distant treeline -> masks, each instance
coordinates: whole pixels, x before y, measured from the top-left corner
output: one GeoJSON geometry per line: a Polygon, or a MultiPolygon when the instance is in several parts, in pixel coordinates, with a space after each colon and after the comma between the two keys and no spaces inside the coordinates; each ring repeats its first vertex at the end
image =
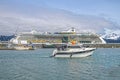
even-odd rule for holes
{"type": "Polygon", "coordinates": [[[0,41],[8,41],[13,38],[16,36],[14,35],[7,36],[5,35],[0,35],[0,41]]]}
{"type": "Polygon", "coordinates": [[[108,43],[120,43],[120,39],[115,40],[113,39],[103,39],[108,43]]]}

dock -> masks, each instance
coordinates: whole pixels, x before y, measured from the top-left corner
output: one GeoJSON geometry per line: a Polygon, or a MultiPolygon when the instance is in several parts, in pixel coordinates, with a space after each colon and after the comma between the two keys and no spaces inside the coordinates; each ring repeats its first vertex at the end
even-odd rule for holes
{"type": "MultiPolygon", "coordinates": [[[[106,44],[83,44],[84,47],[89,47],[94,48],[92,47],[99,48],[120,48],[120,42],[119,44],[117,43],[108,43],[106,44]]],[[[50,46],[51,45],[47,45],[43,44],[42,47],[43,48],[54,48],[54,47],[62,45],[63,44],[53,44],[50,46]],[[53,46],[52,47],[52,45],[53,45],[53,46]]]]}
{"type": "MultiPolygon", "coordinates": [[[[120,43],[108,43],[106,44],[83,44],[84,47],[89,47],[94,48],[92,47],[97,48],[120,48],[120,43]]],[[[35,47],[40,48],[55,48],[64,44],[66,43],[57,44],[55,44],[53,43],[48,45],[46,44],[40,43],[42,44],[34,44],[35,47]]],[[[9,45],[7,43],[3,43],[1,44],[0,45],[0,50],[15,50],[11,47],[6,46],[9,45]]]]}
{"type": "Polygon", "coordinates": [[[103,48],[120,48],[120,42],[119,44],[117,43],[108,43],[106,44],[84,44],[82,45],[90,47],[103,48]]]}

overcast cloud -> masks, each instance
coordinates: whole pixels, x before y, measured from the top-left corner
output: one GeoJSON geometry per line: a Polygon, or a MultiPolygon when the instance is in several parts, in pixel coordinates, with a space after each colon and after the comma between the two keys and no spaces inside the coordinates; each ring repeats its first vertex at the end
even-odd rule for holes
{"type": "Polygon", "coordinates": [[[98,33],[104,33],[104,28],[113,29],[119,29],[119,25],[118,24],[111,21],[103,17],[91,15],[77,14],[66,10],[51,8],[42,7],[38,6],[33,6],[32,9],[27,6],[26,7],[22,9],[21,7],[19,8],[20,7],[15,8],[11,7],[10,8],[3,5],[1,5],[0,8],[0,34],[12,34],[16,32],[16,29],[19,32],[27,31],[34,30],[32,29],[42,32],[48,31],[50,32],[54,32],[64,30],[66,30],[72,27],[73,27],[79,31],[92,31],[98,33]]]}

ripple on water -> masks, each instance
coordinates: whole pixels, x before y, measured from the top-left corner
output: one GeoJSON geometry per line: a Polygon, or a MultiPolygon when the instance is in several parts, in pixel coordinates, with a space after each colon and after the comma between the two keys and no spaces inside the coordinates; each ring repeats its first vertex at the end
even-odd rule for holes
{"type": "Polygon", "coordinates": [[[92,56],[84,58],[70,59],[64,59],[52,58],[48,57],[52,54],[53,49],[38,49],[40,50],[26,51],[0,51],[0,80],[119,80],[120,78],[119,73],[120,75],[120,49],[97,49],[92,56]]]}

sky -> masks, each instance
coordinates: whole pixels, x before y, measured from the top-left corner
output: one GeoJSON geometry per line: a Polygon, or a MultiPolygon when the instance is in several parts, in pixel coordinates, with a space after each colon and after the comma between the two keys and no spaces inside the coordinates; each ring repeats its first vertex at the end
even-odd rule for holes
{"type": "Polygon", "coordinates": [[[73,27],[79,31],[88,32],[105,33],[105,30],[109,29],[115,31],[116,29],[119,33],[120,27],[120,0],[0,0],[0,34],[13,34],[17,32],[21,32],[33,30],[33,29],[42,32],[48,31],[50,32],[54,32],[64,30],[66,30],[72,27],[73,27]]]}

